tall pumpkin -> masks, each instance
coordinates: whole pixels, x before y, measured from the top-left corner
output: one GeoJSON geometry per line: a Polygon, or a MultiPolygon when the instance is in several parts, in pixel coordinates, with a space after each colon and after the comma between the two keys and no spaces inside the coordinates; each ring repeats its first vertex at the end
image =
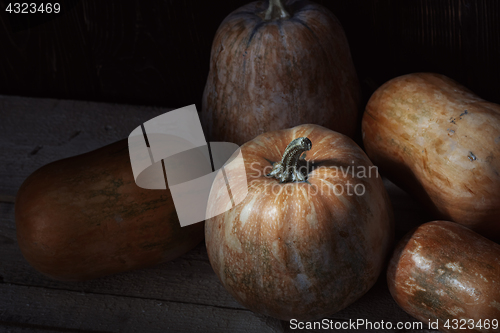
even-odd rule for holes
{"type": "Polygon", "coordinates": [[[216,34],[212,47],[210,70],[203,96],[202,119],[205,132],[212,141],[228,141],[242,144],[265,132],[287,128],[306,123],[318,124],[350,136],[354,135],[360,102],[359,84],[350,54],[349,46],[341,25],[336,17],[324,7],[309,1],[282,0],[270,0],[253,2],[234,11],[221,24],[216,34]]]}

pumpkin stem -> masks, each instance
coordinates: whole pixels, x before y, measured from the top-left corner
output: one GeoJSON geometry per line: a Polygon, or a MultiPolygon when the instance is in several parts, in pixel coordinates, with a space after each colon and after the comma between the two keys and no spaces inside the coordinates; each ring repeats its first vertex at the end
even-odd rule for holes
{"type": "Polygon", "coordinates": [[[290,14],[286,11],[284,6],[281,1],[282,0],[269,0],[269,6],[266,12],[265,11],[265,15],[264,19],[267,21],[290,18],[290,14]]]}
{"type": "Polygon", "coordinates": [[[307,163],[305,160],[305,152],[310,150],[312,146],[311,140],[306,137],[299,137],[301,138],[294,139],[287,147],[280,162],[274,163],[272,171],[265,176],[277,178],[280,182],[280,183],[305,181],[307,174],[307,163]]]}

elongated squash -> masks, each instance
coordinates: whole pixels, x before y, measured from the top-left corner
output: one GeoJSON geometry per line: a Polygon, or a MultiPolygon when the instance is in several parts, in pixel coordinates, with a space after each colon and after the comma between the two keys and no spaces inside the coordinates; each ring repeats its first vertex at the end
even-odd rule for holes
{"type": "Polygon", "coordinates": [[[402,76],[391,80],[380,87],[369,100],[362,122],[362,132],[364,145],[368,155],[375,165],[379,166],[382,173],[420,200],[434,213],[434,219],[444,219],[462,224],[493,240],[500,240],[500,144],[500,105],[488,102],[480,98],[456,82],[442,75],[427,73],[417,73],[402,76]]]}
{"type": "Polygon", "coordinates": [[[148,190],[140,188],[135,184],[130,163],[127,140],[123,140],[91,152],[51,163],[39,169],[27,178],[19,190],[15,205],[15,214],[18,242],[24,256],[31,265],[44,274],[58,280],[83,280],[148,266],[176,258],[196,246],[203,238],[203,222],[180,228],[173,201],[168,190],[148,190]]]}

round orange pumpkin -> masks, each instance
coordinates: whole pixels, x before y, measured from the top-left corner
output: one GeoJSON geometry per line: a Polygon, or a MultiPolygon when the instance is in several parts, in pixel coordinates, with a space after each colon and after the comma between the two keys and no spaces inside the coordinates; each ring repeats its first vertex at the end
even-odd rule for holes
{"type": "Polygon", "coordinates": [[[360,98],[357,76],[353,65],[347,40],[338,19],[327,9],[310,1],[272,0],[253,2],[234,11],[220,25],[212,45],[209,75],[205,86],[201,116],[205,132],[212,141],[230,141],[240,145],[265,132],[287,128],[306,123],[318,124],[350,136],[355,134],[360,98]]]}
{"type": "MultiPolygon", "coordinates": [[[[247,182],[238,182],[230,189],[235,196],[248,190],[248,194],[240,204],[222,214],[206,220],[205,229],[206,245],[211,265],[225,287],[241,304],[256,312],[282,319],[315,319],[332,314],[344,308],[362,296],[377,280],[393,238],[393,225],[391,205],[382,181],[373,165],[362,150],[347,136],[316,125],[303,125],[292,128],[263,134],[241,147],[247,182]]],[[[237,171],[226,167],[227,178],[232,179],[237,171]]],[[[225,192],[212,190],[211,198],[217,198],[225,192]]],[[[210,209],[220,211],[215,199],[210,209]]]]}

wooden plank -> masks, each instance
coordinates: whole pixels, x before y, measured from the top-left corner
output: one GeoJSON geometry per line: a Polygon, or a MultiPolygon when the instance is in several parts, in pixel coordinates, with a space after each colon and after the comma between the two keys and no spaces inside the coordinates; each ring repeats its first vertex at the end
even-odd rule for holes
{"type": "Polygon", "coordinates": [[[14,217],[14,205],[10,203],[0,203],[0,259],[0,277],[6,283],[44,287],[53,289],[79,291],[113,295],[126,295],[132,297],[140,297],[207,305],[220,306],[231,308],[242,308],[223,287],[210,266],[204,244],[200,244],[196,251],[191,252],[175,260],[149,268],[81,282],[59,282],[44,276],[32,268],[24,258],[17,244],[14,217]]]}
{"type": "MultiPolygon", "coordinates": [[[[96,331],[78,330],[63,328],[52,328],[39,325],[23,325],[8,323],[0,323],[0,331],[7,333],[81,333],[100,333],[96,331]]],[[[362,331],[364,333],[371,333],[390,332],[386,330],[363,330],[353,329],[339,330],[321,329],[320,331],[316,330],[300,329],[293,329],[290,327],[285,328],[281,327],[277,327],[273,332],[284,332],[289,333],[298,331],[303,333],[312,332],[332,332],[353,333],[358,333],[362,331]]],[[[436,330],[432,330],[424,329],[422,330],[409,330],[391,331],[394,332],[398,332],[426,333],[440,333],[436,330]]],[[[334,328],[336,322],[332,323],[334,328]]],[[[103,333],[109,333],[107,332],[100,331],[103,333]]],[[[338,324],[342,326],[342,323],[338,324]]]]}
{"type": "MultiPolygon", "coordinates": [[[[420,322],[403,311],[394,301],[389,292],[386,280],[385,270],[379,278],[375,286],[368,291],[363,297],[345,309],[330,317],[336,321],[343,322],[355,321],[361,319],[369,322],[373,324],[382,322],[386,323],[391,322],[392,329],[384,330],[388,332],[396,332],[405,331],[396,329],[398,322],[407,323],[418,323],[420,322]]],[[[369,332],[381,332],[376,329],[371,329],[361,326],[361,329],[350,329],[345,331],[360,332],[358,331],[369,332]]],[[[420,331],[416,329],[410,331],[415,332],[420,331]]],[[[422,329],[428,328],[423,324],[422,329]]],[[[413,326],[417,328],[420,326],[413,326]]]]}
{"type": "Polygon", "coordinates": [[[50,162],[90,151],[127,137],[132,130],[146,121],[172,109],[161,108],[89,102],[0,96],[0,165],[0,194],[3,200],[11,200],[26,177],[40,167],[50,162]]]}
{"type": "Polygon", "coordinates": [[[77,331],[63,328],[54,328],[46,327],[38,325],[28,325],[16,323],[12,323],[0,322],[0,332],[9,333],[78,333],[77,331]]]}
{"type": "MultiPolygon", "coordinates": [[[[186,103],[199,102],[207,77],[211,45],[218,26],[231,11],[245,4],[248,0],[219,0],[215,11],[211,2],[194,0],[133,2],[83,1],[70,0],[59,15],[32,14],[28,17],[1,11],[0,40],[0,91],[10,94],[55,96],[61,98],[116,101],[162,105],[182,105],[186,103]]],[[[333,12],[341,22],[349,42],[352,56],[361,81],[372,80],[380,84],[397,75],[419,71],[436,71],[459,79],[466,78],[468,82],[462,82],[483,97],[499,103],[500,69],[498,59],[500,41],[500,8],[497,0],[450,0],[434,1],[356,0],[344,1],[316,0],[333,12]]],[[[3,9],[8,1],[2,1],[3,9]]]]}
{"type": "Polygon", "coordinates": [[[220,307],[198,305],[152,299],[93,294],[78,292],[55,290],[44,288],[0,284],[0,314],[4,323],[21,323],[52,328],[60,328],[94,332],[146,332],[150,333],[183,332],[276,332],[272,322],[247,310],[228,309],[220,307]]]}

